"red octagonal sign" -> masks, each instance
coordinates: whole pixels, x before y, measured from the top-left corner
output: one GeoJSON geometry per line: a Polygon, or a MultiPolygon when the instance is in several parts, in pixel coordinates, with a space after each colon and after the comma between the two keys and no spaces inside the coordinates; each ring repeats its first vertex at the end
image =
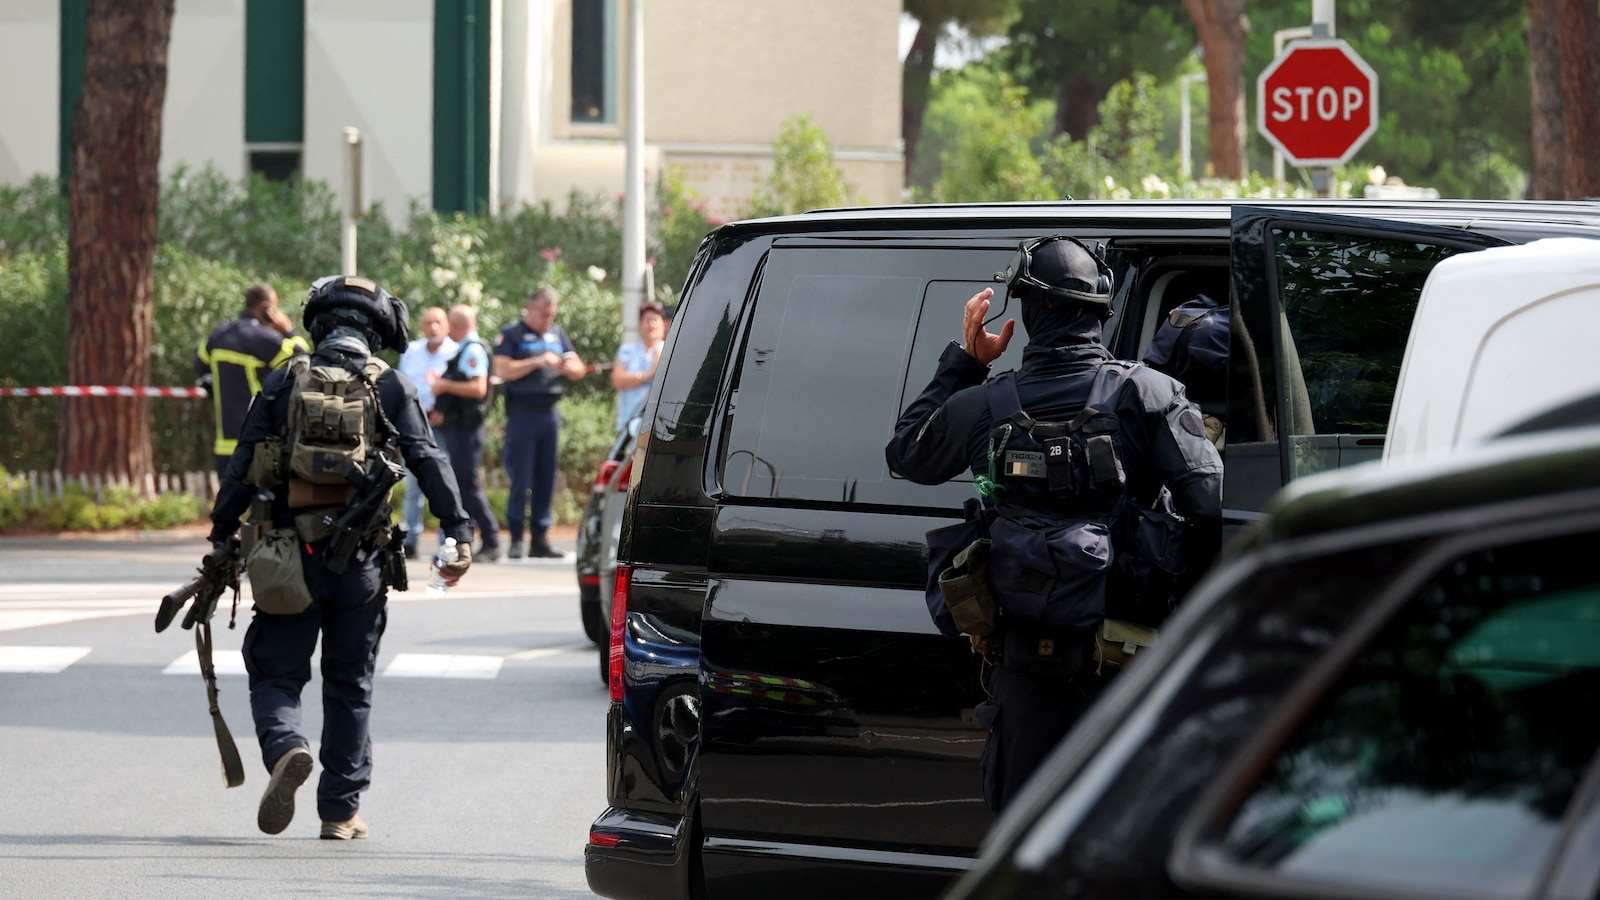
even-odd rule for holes
{"type": "Polygon", "coordinates": [[[1374,71],[1342,40],[1324,39],[1294,42],[1262,72],[1257,81],[1258,129],[1296,166],[1333,166],[1345,163],[1378,128],[1378,80],[1374,71]]]}

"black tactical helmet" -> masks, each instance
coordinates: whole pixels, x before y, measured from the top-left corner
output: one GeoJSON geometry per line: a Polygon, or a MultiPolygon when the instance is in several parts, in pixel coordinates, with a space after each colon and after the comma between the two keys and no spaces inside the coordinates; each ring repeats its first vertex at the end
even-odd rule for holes
{"type": "Polygon", "coordinates": [[[402,352],[406,349],[409,336],[409,313],[403,301],[387,293],[370,280],[358,276],[339,275],[320,278],[311,286],[304,309],[303,320],[313,341],[318,344],[336,327],[344,325],[360,329],[366,333],[372,350],[387,349],[402,352]]]}
{"type": "Polygon", "coordinates": [[[1103,320],[1110,317],[1113,288],[1112,272],[1098,248],[1093,249],[1071,236],[1052,235],[1022,242],[1007,268],[995,275],[995,280],[1006,283],[1008,296],[1015,296],[1024,301],[1043,301],[1053,303],[1076,303],[1094,308],[1103,320]]]}

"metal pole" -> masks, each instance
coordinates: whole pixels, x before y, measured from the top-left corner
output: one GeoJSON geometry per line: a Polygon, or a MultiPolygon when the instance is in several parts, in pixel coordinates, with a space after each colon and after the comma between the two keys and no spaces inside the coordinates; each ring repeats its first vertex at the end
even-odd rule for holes
{"type": "MultiPolygon", "coordinates": [[[[1336,0],[1312,0],[1312,37],[1319,39],[1331,39],[1336,37],[1336,0]]],[[[1334,195],[1335,185],[1334,172],[1331,167],[1314,167],[1312,171],[1313,187],[1318,197],[1330,198],[1334,195]]]]}
{"type": "Polygon", "coordinates": [[[1192,122],[1190,85],[1196,82],[1207,83],[1206,73],[1190,73],[1180,77],[1182,102],[1180,126],[1181,166],[1182,175],[1186,180],[1191,178],[1193,174],[1192,149],[1192,122]]]}
{"type": "Polygon", "coordinates": [[[644,0],[629,0],[627,120],[626,137],[626,174],[623,219],[622,300],[623,342],[633,342],[639,339],[637,324],[639,307],[643,301],[645,258],[644,100],[643,45],[644,0]]]}
{"type": "Polygon", "coordinates": [[[364,215],[364,207],[362,193],[362,144],[359,129],[345,126],[341,131],[346,149],[346,186],[347,200],[342,211],[341,252],[341,274],[357,274],[357,220],[364,215]]]}
{"type": "MultiPolygon", "coordinates": [[[[1312,28],[1307,26],[1300,26],[1274,31],[1274,59],[1282,55],[1284,46],[1287,41],[1295,39],[1308,38],[1312,36],[1312,28]]],[[[1273,174],[1274,182],[1280,184],[1285,181],[1285,159],[1281,150],[1274,146],[1273,151],[1273,174]]]]}

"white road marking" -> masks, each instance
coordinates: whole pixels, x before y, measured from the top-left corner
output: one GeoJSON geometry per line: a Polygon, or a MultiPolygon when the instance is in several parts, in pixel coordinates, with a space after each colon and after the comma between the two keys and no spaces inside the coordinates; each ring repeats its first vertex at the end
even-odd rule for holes
{"type": "Polygon", "coordinates": [[[398,653],[382,674],[392,677],[484,679],[497,678],[505,657],[493,656],[398,653]]]}
{"type": "MultiPolygon", "coordinates": [[[[217,675],[247,675],[241,652],[237,650],[225,650],[213,649],[213,663],[217,675]]],[[[163,669],[161,674],[174,675],[199,675],[200,671],[197,651],[190,650],[163,669]]]]}
{"type": "Polygon", "coordinates": [[[538,660],[592,648],[593,644],[587,643],[574,644],[554,647],[541,647],[513,653],[504,658],[508,660],[525,661],[538,660]]]}
{"type": "Polygon", "coordinates": [[[85,656],[92,650],[87,647],[28,646],[0,646],[0,673],[35,673],[54,674],[62,671],[85,656]]]}

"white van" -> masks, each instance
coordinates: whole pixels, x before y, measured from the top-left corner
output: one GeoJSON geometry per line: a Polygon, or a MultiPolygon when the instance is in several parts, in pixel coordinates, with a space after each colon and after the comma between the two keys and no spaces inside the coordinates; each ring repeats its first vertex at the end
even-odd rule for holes
{"type": "Polygon", "coordinates": [[[1600,239],[1552,238],[1456,255],[1437,264],[1429,274],[1419,300],[1396,389],[1383,456],[1385,464],[1445,454],[1510,430],[1526,430],[1530,423],[1551,427],[1592,415],[1600,389],[1600,239]]]}

